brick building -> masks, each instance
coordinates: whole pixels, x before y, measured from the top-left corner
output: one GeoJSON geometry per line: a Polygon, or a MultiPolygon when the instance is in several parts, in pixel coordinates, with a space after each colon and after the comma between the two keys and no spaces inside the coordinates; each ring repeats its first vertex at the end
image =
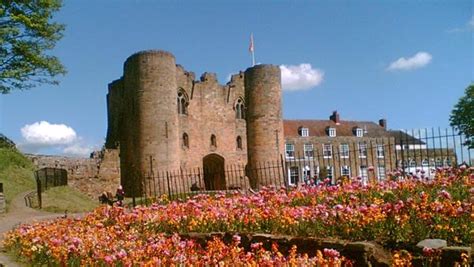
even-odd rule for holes
{"type": "Polygon", "coordinates": [[[328,120],[284,120],[284,126],[286,159],[288,168],[289,183],[294,184],[307,181],[320,176],[321,170],[324,169],[324,176],[331,179],[333,184],[343,176],[351,177],[360,176],[365,183],[369,180],[369,167],[373,167],[375,176],[380,179],[384,179],[387,171],[393,169],[396,163],[395,154],[395,139],[386,128],[386,120],[382,119],[377,123],[366,121],[349,121],[340,119],[340,115],[335,110],[328,120]]]}

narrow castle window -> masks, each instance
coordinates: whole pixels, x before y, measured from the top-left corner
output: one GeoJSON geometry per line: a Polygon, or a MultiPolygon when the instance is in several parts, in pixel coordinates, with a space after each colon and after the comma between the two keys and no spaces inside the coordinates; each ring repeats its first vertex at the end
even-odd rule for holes
{"type": "Polygon", "coordinates": [[[211,141],[210,139],[211,143],[212,148],[213,147],[217,147],[216,137],[213,133],[211,136],[211,141]]]}
{"type": "Polygon", "coordinates": [[[239,119],[245,119],[245,107],[242,99],[239,98],[235,106],[236,118],[239,119]]]}
{"type": "Polygon", "coordinates": [[[182,140],[183,148],[189,148],[189,138],[187,133],[183,133],[182,140]]]}
{"type": "Polygon", "coordinates": [[[239,135],[236,140],[237,148],[238,150],[242,150],[242,139],[239,135]]]}
{"type": "Polygon", "coordinates": [[[183,89],[178,92],[177,102],[178,110],[178,114],[188,114],[188,108],[189,102],[186,94],[183,89]]]}

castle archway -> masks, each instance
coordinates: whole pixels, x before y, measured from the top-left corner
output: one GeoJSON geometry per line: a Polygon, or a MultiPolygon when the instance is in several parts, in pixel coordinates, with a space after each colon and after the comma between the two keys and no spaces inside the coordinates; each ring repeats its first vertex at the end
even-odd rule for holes
{"type": "Polygon", "coordinates": [[[225,171],[224,167],[225,165],[225,161],[223,157],[217,154],[213,154],[206,155],[203,159],[203,164],[204,176],[205,190],[225,190],[226,188],[225,171]]]}

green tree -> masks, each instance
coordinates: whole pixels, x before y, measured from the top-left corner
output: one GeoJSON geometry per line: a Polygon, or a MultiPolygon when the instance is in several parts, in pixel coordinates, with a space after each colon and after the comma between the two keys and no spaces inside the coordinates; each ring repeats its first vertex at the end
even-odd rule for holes
{"type": "Polygon", "coordinates": [[[465,145],[469,146],[470,148],[474,148],[474,84],[469,85],[465,91],[465,95],[461,97],[459,101],[455,106],[451,114],[450,118],[450,122],[451,126],[457,128],[460,132],[466,136],[466,140],[465,145]]]}
{"type": "Polygon", "coordinates": [[[64,25],[52,21],[52,15],[62,7],[62,0],[0,0],[0,92],[4,94],[11,92],[13,90],[19,90],[28,89],[44,83],[57,85],[58,81],[54,79],[55,76],[66,73],[65,69],[57,57],[47,54],[47,52],[55,47],[56,42],[62,38],[64,29],[64,25]]]}

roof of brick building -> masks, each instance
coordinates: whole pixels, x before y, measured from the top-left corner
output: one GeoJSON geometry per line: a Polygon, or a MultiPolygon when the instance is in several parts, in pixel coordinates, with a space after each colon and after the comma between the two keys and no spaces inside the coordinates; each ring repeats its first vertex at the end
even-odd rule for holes
{"type": "Polygon", "coordinates": [[[391,136],[387,130],[383,127],[376,123],[368,121],[348,121],[342,120],[337,124],[332,120],[284,120],[284,135],[288,137],[296,137],[300,136],[299,131],[300,127],[308,128],[309,132],[309,136],[314,136],[323,137],[328,136],[328,128],[336,128],[336,136],[356,136],[356,128],[364,129],[364,136],[369,137],[384,137],[391,136]]]}

